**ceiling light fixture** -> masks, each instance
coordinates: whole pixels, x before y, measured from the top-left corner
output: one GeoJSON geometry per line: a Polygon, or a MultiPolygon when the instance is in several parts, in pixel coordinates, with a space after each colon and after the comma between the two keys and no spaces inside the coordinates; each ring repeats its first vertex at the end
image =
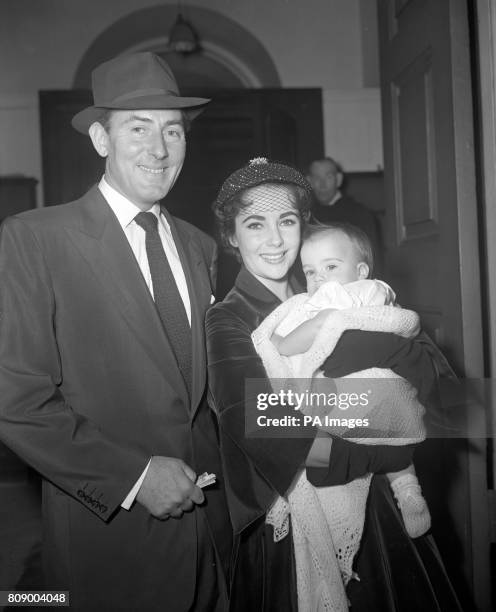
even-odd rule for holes
{"type": "Polygon", "coordinates": [[[200,49],[198,34],[190,22],[182,16],[180,9],[180,0],[178,3],[178,12],[176,20],[170,31],[168,44],[169,50],[184,54],[194,53],[200,49]]]}

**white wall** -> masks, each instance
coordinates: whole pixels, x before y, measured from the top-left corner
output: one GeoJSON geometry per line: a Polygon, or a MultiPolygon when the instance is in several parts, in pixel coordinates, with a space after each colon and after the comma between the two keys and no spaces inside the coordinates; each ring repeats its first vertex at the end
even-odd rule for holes
{"type": "Polygon", "coordinates": [[[324,141],[327,155],[335,159],[346,171],[377,171],[383,169],[381,108],[380,91],[376,88],[364,88],[351,90],[331,90],[327,89],[323,91],[324,131],[324,141]]]}
{"type": "MultiPolygon", "coordinates": [[[[192,5],[220,12],[239,23],[259,39],[272,57],[284,87],[322,87],[324,91],[326,152],[337,156],[348,170],[373,170],[382,161],[377,128],[370,130],[369,140],[364,144],[365,132],[361,129],[363,113],[368,113],[366,123],[371,123],[378,115],[371,102],[370,84],[374,79],[374,62],[369,59],[377,51],[369,29],[375,27],[369,5],[364,9],[363,0],[196,0],[192,5]],[[338,100],[350,95],[358,116],[338,100]]],[[[39,89],[66,89],[71,87],[77,65],[92,41],[118,19],[144,7],[157,5],[155,0],[0,0],[0,126],[2,137],[0,160],[0,174],[21,173],[41,179],[39,132],[36,100],[39,89]]],[[[41,203],[41,186],[38,199],[41,203]]]]}

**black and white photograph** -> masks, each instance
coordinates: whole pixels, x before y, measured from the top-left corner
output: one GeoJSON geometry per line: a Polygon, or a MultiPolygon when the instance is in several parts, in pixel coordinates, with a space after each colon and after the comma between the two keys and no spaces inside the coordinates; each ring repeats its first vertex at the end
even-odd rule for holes
{"type": "Polygon", "coordinates": [[[63,608],[85,612],[490,612],[496,608],[496,137],[496,2],[489,0],[0,0],[0,610],[63,608]]]}

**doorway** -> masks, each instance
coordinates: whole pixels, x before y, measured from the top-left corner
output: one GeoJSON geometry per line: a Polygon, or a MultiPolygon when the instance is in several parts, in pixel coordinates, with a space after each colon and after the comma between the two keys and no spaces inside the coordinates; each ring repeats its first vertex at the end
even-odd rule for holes
{"type": "MultiPolygon", "coordinates": [[[[470,38],[468,3],[464,0],[384,0],[379,2],[379,28],[386,196],[386,241],[385,264],[387,277],[396,291],[401,304],[420,313],[423,327],[443,350],[460,378],[482,379],[484,375],[479,237],[474,144],[471,55],[475,50],[470,38]]],[[[433,518],[433,533],[465,609],[490,610],[489,542],[486,422],[465,413],[464,435],[455,439],[446,434],[453,418],[452,406],[442,403],[440,409],[441,429],[431,429],[434,436],[418,449],[418,468],[433,518]]]]}

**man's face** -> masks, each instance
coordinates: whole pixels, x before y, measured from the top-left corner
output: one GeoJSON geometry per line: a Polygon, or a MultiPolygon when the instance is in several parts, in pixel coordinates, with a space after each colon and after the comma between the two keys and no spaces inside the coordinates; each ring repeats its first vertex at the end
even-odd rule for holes
{"type": "Polygon", "coordinates": [[[314,191],[316,199],[322,204],[326,204],[332,200],[341,186],[342,180],[342,174],[332,162],[326,160],[318,161],[312,163],[307,177],[314,191]]]}
{"type": "Polygon", "coordinates": [[[143,210],[148,210],[153,204],[167,195],[177,179],[184,161],[186,148],[185,131],[181,112],[177,110],[117,110],[112,112],[107,132],[99,123],[94,123],[90,129],[90,135],[98,153],[106,158],[105,177],[111,186],[143,210]]]}

